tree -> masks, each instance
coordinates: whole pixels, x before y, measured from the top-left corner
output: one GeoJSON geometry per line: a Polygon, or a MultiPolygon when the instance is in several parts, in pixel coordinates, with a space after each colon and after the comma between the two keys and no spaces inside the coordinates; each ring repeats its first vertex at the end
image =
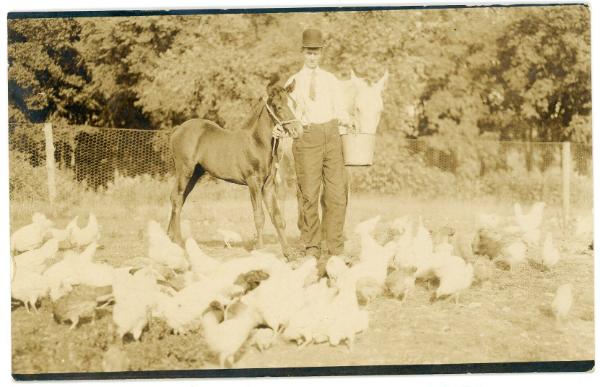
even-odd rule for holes
{"type": "Polygon", "coordinates": [[[282,33],[286,27],[285,20],[291,18],[286,15],[254,14],[208,15],[188,16],[181,20],[182,30],[175,38],[171,48],[158,58],[155,67],[147,73],[147,77],[136,87],[144,112],[163,127],[170,127],[192,117],[210,118],[227,127],[237,127],[241,125],[256,100],[265,94],[267,82],[273,73],[278,73],[283,81],[298,61],[300,31],[282,33]]]}
{"type": "MultiPolygon", "coordinates": [[[[591,81],[589,8],[585,6],[561,7],[561,12],[548,12],[544,7],[535,7],[528,10],[528,17],[515,21],[497,41],[498,49],[495,63],[489,70],[490,75],[482,80],[487,84],[486,103],[490,113],[488,117],[482,117],[480,124],[483,130],[500,130],[502,139],[513,139],[533,141],[567,141],[575,137],[583,139],[580,116],[589,116],[591,109],[591,81]],[[571,124],[574,118],[578,119],[578,124],[571,124]]],[[[591,132],[591,126],[585,130],[591,132]]]]}
{"type": "Polygon", "coordinates": [[[14,122],[25,122],[63,121],[80,124],[88,122],[90,118],[99,107],[97,101],[86,91],[85,86],[91,79],[89,70],[76,47],[76,42],[80,39],[81,25],[77,20],[65,18],[66,19],[33,19],[9,20],[8,26],[9,96],[9,121],[14,122]]]}
{"type": "Polygon", "coordinates": [[[89,92],[102,102],[102,108],[95,120],[95,125],[101,126],[148,129],[152,127],[150,120],[139,105],[139,85],[153,69],[159,56],[171,47],[174,38],[180,30],[178,17],[160,16],[151,17],[123,18],[92,18],[83,20],[81,37],[77,46],[91,69],[92,79],[87,87],[89,92]]]}

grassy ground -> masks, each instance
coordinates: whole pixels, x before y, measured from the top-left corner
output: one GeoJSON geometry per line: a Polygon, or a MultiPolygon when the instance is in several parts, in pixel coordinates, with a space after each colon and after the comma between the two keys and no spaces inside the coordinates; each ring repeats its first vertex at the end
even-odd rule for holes
{"type": "MultiPolygon", "coordinates": [[[[564,257],[551,272],[542,272],[526,264],[509,272],[495,268],[488,282],[470,289],[462,296],[460,306],[448,300],[430,302],[431,291],[420,285],[404,304],[390,298],[380,298],[369,304],[370,328],[358,336],[352,352],[346,346],[313,345],[301,349],[281,341],[262,354],[252,347],[243,348],[234,367],[284,367],[390,364],[416,364],[524,361],[577,360],[594,359],[593,256],[583,246],[565,237],[558,229],[558,209],[550,208],[546,211],[544,229],[552,230],[564,257]],[[556,288],[567,281],[574,286],[574,305],[568,320],[559,324],[550,315],[549,306],[556,288]]],[[[102,355],[110,345],[111,315],[106,314],[93,323],[84,324],[72,331],[52,320],[52,304],[44,299],[39,312],[28,314],[21,306],[12,312],[12,364],[14,373],[101,371],[102,355]]],[[[88,195],[73,203],[53,208],[53,218],[62,227],[75,215],[82,215],[82,223],[91,209],[96,213],[102,228],[101,245],[95,259],[119,266],[124,260],[146,254],[145,228],[148,220],[155,219],[166,227],[170,205],[152,205],[153,201],[88,195]]],[[[227,196],[195,189],[184,209],[183,217],[190,220],[194,236],[211,255],[224,258],[247,254],[254,233],[251,208],[246,189],[229,185],[227,196]],[[224,249],[215,230],[220,227],[237,230],[249,242],[229,250],[224,249]]],[[[349,207],[346,231],[359,221],[379,213],[385,221],[404,214],[421,215],[429,228],[450,225],[463,232],[471,232],[477,211],[510,213],[511,204],[488,200],[464,202],[446,200],[428,201],[396,197],[376,197],[352,195],[349,207]]],[[[170,335],[161,322],[154,320],[139,342],[127,342],[123,347],[131,361],[132,370],[217,368],[215,357],[204,350],[201,332],[191,332],[184,336],[170,335]]],[[[15,229],[27,223],[34,210],[50,211],[43,204],[12,202],[11,226],[15,229]]],[[[295,201],[291,198],[285,202],[288,236],[297,244],[295,201]]],[[[267,220],[266,232],[268,248],[278,252],[274,230],[267,220]]],[[[356,240],[350,240],[349,247],[356,248],[356,240]]]]}

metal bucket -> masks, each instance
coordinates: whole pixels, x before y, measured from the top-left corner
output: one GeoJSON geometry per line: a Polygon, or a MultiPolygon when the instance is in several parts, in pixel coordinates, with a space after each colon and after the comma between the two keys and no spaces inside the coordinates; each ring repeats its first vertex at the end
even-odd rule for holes
{"type": "Polygon", "coordinates": [[[343,152],[346,167],[347,166],[369,166],[373,164],[374,151],[376,138],[375,134],[367,133],[350,133],[341,135],[342,140],[343,152]]]}

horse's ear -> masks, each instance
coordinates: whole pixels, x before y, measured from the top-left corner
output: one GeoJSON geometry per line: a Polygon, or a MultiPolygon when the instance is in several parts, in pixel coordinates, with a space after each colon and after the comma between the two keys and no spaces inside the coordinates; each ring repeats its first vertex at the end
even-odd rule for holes
{"type": "Polygon", "coordinates": [[[285,88],[285,90],[287,94],[291,94],[294,90],[296,83],[295,77],[285,88]]]}
{"type": "Polygon", "coordinates": [[[352,70],[351,68],[350,73],[351,80],[356,80],[357,78],[353,69],[352,70]]]}
{"type": "Polygon", "coordinates": [[[380,80],[376,83],[376,87],[380,90],[378,91],[382,91],[387,83],[389,76],[389,75],[387,68],[384,74],[380,80]]]}

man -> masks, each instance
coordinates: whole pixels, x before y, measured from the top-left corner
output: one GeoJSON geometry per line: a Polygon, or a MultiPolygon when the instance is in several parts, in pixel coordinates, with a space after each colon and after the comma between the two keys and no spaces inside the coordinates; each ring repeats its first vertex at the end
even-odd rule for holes
{"type": "MultiPolygon", "coordinates": [[[[321,31],[314,29],[306,29],[302,36],[302,52],[304,56],[304,67],[288,80],[288,84],[295,80],[295,89],[291,95],[292,109],[304,127],[304,134],[293,141],[292,152],[294,157],[297,181],[299,214],[298,224],[306,254],[318,258],[320,275],[324,274],[327,255],[343,255],[344,247],[343,231],[347,202],[347,193],[345,171],[340,131],[349,124],[348,114],[342,106],[339,83],[335,76],[319,67],[322,51],[324,45],[321,31]],[[327,251],[321,251],[322,239],[326,240],[327,251]],[[322,207],[322,221],[319,217],[319,201],[322,207]]],[[[280,136],[279,130],[275,130],[273,135],[280,136]]]]}

